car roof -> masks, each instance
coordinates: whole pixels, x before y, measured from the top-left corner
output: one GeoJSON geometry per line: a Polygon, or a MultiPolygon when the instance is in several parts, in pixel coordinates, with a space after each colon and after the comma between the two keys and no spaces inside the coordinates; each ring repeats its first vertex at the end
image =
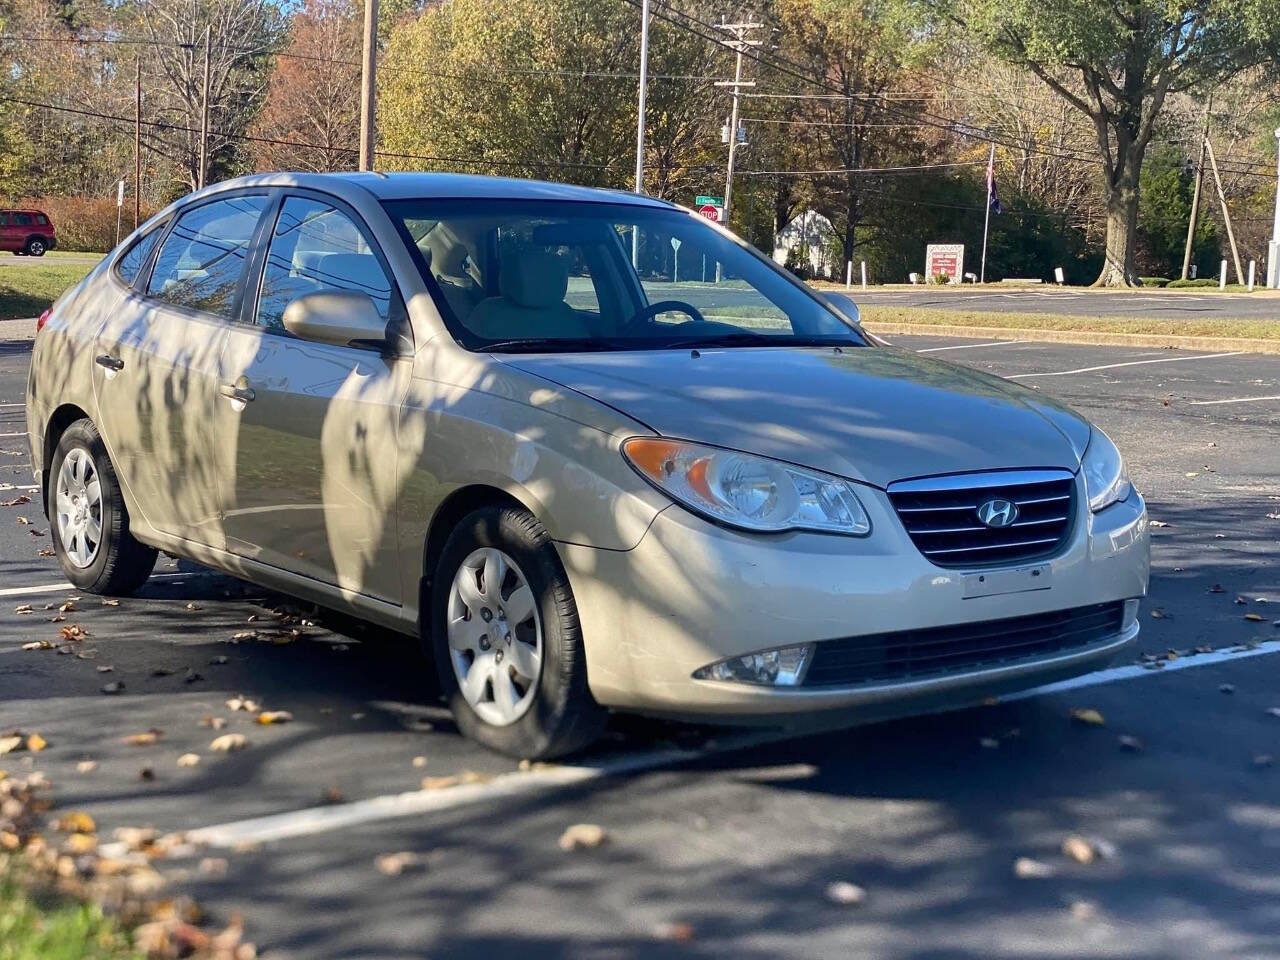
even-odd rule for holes
{"type": "Polygon", "coordinates": [[[284,172],[249,176],[221,182],[210,190],[218,190],[257,186],[285,186],[308,187],[341,195],[354,188],[359,188],[382,200],[437,198],[532,199],[624,204],[668,208],[674,206],[661,200],[621,190],[587,187],[570,184],[513,178],[438,172],[403,172],[391,173],[351,172],[322,174],[284,172]]]}

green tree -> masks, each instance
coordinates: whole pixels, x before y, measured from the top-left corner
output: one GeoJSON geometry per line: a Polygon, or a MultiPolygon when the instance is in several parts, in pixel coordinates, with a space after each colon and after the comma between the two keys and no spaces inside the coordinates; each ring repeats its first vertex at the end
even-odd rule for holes
{"type": "Polygon", "coordinates": [[[1066,0],[1048,5],[1040,0],[921,0],[927,6],[980,39],[993,53],[1027,68],[1092,122],[1095,130],[1107,211],[1105,262],[1096,284],[1112,286],[1138,285],[1136,266],[1138,213],[1142,164],[1168,95],[1232,77],[1252,65],[1280,58],[1280,20],[1273,4],[1259,0],[1118,0],[1066,0]]]}

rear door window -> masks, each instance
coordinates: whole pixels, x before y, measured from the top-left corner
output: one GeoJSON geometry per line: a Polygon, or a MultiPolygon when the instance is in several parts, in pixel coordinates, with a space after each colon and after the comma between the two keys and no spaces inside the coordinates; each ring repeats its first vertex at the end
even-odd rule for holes
{"type": "Polygon", "coordinates": [[[36,214],[35,220],[38,225],[45,226],[49,224],[48,218],[43,214],[36,214]]]}
{"type": "Polygon", "coordinates": [[[176,306],[205,312],[229,319],[232,314],[236,293],[256,227],[267,202],[265,194],[232,197],[207,203],[181,214],[160,248],[147,288],[148,295],[176,306]]]}
{"type": "Polygon", "coordinates": [[[33,221],[31,214],[27,213],[18,213],[14,215],[17,223],[19,226],[28,226],[32,225],[33,221]]]}
{"type": "Polygon", "coordinates": [[[135,282],[163,230],[163,224],[151,230],[133,243],[121,257],[115,267],[117,274],[126,284],[131,285],[135,282]]]}

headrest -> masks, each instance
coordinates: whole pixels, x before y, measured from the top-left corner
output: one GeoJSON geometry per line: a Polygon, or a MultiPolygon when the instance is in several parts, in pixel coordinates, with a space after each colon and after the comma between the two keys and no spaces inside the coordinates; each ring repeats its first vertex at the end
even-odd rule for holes
{"type": "Polygon", "coordinates": [[[371,254],[338,254],[334,253],[324,258],[312,271],[318,280],[325,285],[349,289],[357,289],[372,296],[380,294],[385,297],[388,289],[387,278],[376,257],[371,254]]]}
{"type": "Polygon", "coordinates": [[[461,278],[466,276],[465,264],[470,255],[466,246],[460,242],[455,242],[447,245],[443,245],[433,248],[433,257],[434,269],[437,274],[444,276],[461,278]]]}
{"type": "Polygon", "coordinates": [[[561,258],[546,251],[532,249],[519,251],[516,255],[503,258],[499,281],[500,292],[507,299],[525,308],[544,308],[563,302],[567,289],[568,271],[567,266],[561,258]]]}

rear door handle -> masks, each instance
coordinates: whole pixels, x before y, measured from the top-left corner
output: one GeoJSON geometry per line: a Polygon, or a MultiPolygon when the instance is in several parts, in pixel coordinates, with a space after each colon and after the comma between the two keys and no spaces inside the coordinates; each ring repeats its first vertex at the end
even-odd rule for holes
{"type": "Polygon", "coordinates": [[[110,370],[119,371],[123,369],[125,365],[123,360],[109,355],[104,354],[96,357],[95,362],[99,365],[110,370]]]}
{"type": "Polygon", "coordinates": [[[251,388],[238,386],[234,384],[221,384],[218,389],[222,396],[244,403],[250,402],[255,399],[255,391],[251,388]]]}

